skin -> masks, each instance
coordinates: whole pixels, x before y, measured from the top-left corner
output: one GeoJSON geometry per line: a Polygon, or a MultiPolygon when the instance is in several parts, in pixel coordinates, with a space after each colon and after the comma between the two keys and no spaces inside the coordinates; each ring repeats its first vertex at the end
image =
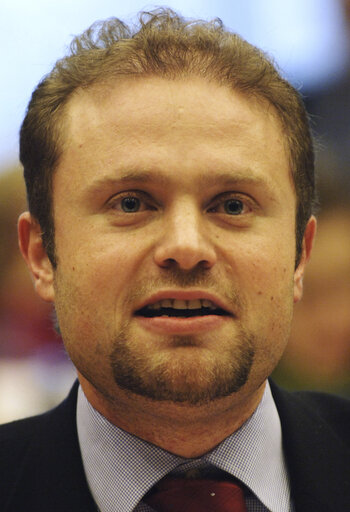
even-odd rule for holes
{"type": "Polygon", "coordinates": [[[66,348],[77,369],[82,388],[91,404],[112,422],[124,429],[179,455],[191,457],[205,453],[238,428],[253,412],[261,399],[267,378],[282,355],[289,335],[294,301],[301,299],[304,268],[310,254],[316,219],[311,218],[306,228],[300,264],[295,270],[295,223],[296,199],[282,130],[271,106],[201,79],[170,81],[159,78],[144,78],[137,81],[124,81],[108,89],[98,88],[77,92],[69,103],[66,116],[66,140],[62,158],[54,177],[53,192],[57,270],[53,270],[41,243],[40,228],[29,213],[22,214],[19,223],[20,247],[33,275],[37,292],[45,300],[54,302],[66,348]],[[175,296],[179,298],[209,297],[230,312],[229,316],[170,320],[144,320],[134,314],[145,302],[175,296]],[[127,377],[121,387],[115,380],[128,364],[138,371],[142,381],[139,391],[127,389],[127,377]],[[125,194],[140,199],[140,211],[124,212],[122,200],[125,194]],[[238,199],[238,214],[232,215],[225,208],[229,199],[238,199]],[[231,385],[219,391],[215,388],[218,380],[231,385]],[[163,396],[152,396],[158,388],[165,389],[163,396]]]}

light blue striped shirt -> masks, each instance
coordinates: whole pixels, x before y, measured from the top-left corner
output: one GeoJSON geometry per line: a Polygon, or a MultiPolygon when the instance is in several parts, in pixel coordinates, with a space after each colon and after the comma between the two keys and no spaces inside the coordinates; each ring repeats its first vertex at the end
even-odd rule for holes
{"type": "Polygon", "coordinates": [[[77,410],[77,420],[78,434],[83,463],[89,487],[96,504],[101,512],[152,512],[151,508],[142,501],[143,496],[162,478],[170,472],[175,475],[193,468],[204,467],[218,468],[239,479],[247,487],[246,502],[248,512],[293,512],[288,475],[282,448],[282,437],[279,417],[268,383],[262,399],[253,415],[239,429],[202,457],[195,459],[188,459],[177,456],[134,436],[110,423],[89,404],[81,388],[79,388],[77,410]]]}

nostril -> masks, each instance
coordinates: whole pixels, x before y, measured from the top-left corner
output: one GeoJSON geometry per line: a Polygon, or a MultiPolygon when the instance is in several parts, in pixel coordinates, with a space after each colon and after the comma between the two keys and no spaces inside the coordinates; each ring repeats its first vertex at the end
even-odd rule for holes
{"type": "Polygon", "coordinates": [[[161,266],[165,268],[169,268],[172,267],[177,266],[177,263],[175,259],[171,258],[167,258],[167,259],[160,263],[160,267],[161,266]]]}
{"type": "Polygon", "coordinates": [[[181,259],[177,260],[173,258],[169,258],[163,261],[157,263],[162,268],[167,269],[171,269],[175,271],[194,271],[198,269],[201,270],[206,270],[211,268],[213,264],[208,261],[204,260],[199,260],[201,261],[195,260],[191,261],[187,260],[186,262],[181,259]]]}
{"type": "Polygon", "coordinates": [[[184,235],[181,237],[172,236],[171,233],[166,233],[156,246],[154,253],[154,260],[157,265],[162,268],[168,268],[175,267],[185,270],[191,270],[198,266],[205,268],[210,268],[216,263],[217,257],[215,247],[208,241],[204,239],[200,239],[194,234],[188,237],[184,235]]]}

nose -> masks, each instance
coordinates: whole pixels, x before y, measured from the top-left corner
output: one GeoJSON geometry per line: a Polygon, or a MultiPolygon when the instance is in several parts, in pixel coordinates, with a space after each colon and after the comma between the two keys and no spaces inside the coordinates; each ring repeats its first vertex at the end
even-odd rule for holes
{"type": "Polygon", "coordinates": [[[183,270],[190,270],[197,266],[210,269],[216,262],[217,257],[214,245],[210,242],[208,230],[206,228],[203,214],[197,206],[187,201],[182,201],[164,215],[164,227],[156,247],[154,254],[155,263],[162,268],[167,268],[174,265],[183,270]]]}

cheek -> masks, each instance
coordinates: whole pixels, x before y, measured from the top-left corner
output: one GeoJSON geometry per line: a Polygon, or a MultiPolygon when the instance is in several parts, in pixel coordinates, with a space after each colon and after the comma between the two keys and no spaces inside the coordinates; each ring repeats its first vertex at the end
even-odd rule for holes
{"type": "Polygon", "coordinates": [[[246,305],[246,320],[254,329],[258,328],[265,337],[280,337],[284,339],[289,332],[292,317],[293,305],[294,250],[291,250],[287,243],[274,243],[269,240],[260,240],[259,243],[248,245],[239,253],[231,254],[231,280],[237,284],[238,289],[246,305]]]}
{"type": "Polygon", "coordinates": [[[245,271],[241,277],[241,288],[246,300],[246,313],[245,322],[248,327],[259,335],[260,343],[257,348],[256,359],[262,366],[266,365],[271,371],[278,362],[284,351],[290,335],[293,313],[293,286],[294,262],[287,252],[282,256],[281,251],[278,258],[268,257],[262,251],[260,256],[256,256],[246,267],[245,271]]]}
{"type": "Polygon", "coordinates": [[[111,287],[124,279],[129,279],[128,274],[134,272],[134,268],[144,255],[140,242],[136,237],[124,237],[112,231],[103,232],[103,229],[92,225],[85,232],[82,230],[73,236],[65,237],[61,237],[57,246],[58,261],[62,269],[62,275],[70,275],[74,280],[78,274],[82,285],[96,287],[99,289],[104,288],[108,283],[111,287]]]}
{"type": "Polygon", "coordinates": [[[279,296],[292,288],[294,273],[294,246],[291,251],[289,244],[277,244],[272,240],[264,241],[266,240],[247,245],[242,249],[230,254],[231,266],[236,277],[241,284],[243,291],[245,287],[258,297],[264,298],[269,294],[271,301],[274,301],[274,294],[279,296]]]}
{"type": "Polygon", "coordinates": [[[56,292],[56,308],[58,320],[65,348],[76,368],[86,376],[100,371],[107,375],[108,371],[106,364],[115,332],[116,324],[115,320],[116,312],[115,301],[113,297],[107,296],[102,284],[95,278],[94,282],[95,286],[91,285],[92,277],[84,275],[79,276],[77,269],[74,273],[66,274],[62,278],[58,277],[55,282],[56,292]]]}
{"type": "Polygon", "coordinates": [[[93,233],[85,242],[81,235],[79,242],[66,243],[70,250],[60,251],[60,247],[64,247],[63,243],[57,248],[58,262],[58,270],[55,282],[56,308],[62,312],[60,322],[63,328],[65,321],[69,322],[69,331],[82,332],[87,333],[89,338],[94,337],[92,331],[104,330],[106,325],[113,326],[122,319],[123,303],[130,290],[131,285],[136,276],[144,267],[147,256],[137,240],[125,240],[119,235],[94,237],[93,233]]]}

